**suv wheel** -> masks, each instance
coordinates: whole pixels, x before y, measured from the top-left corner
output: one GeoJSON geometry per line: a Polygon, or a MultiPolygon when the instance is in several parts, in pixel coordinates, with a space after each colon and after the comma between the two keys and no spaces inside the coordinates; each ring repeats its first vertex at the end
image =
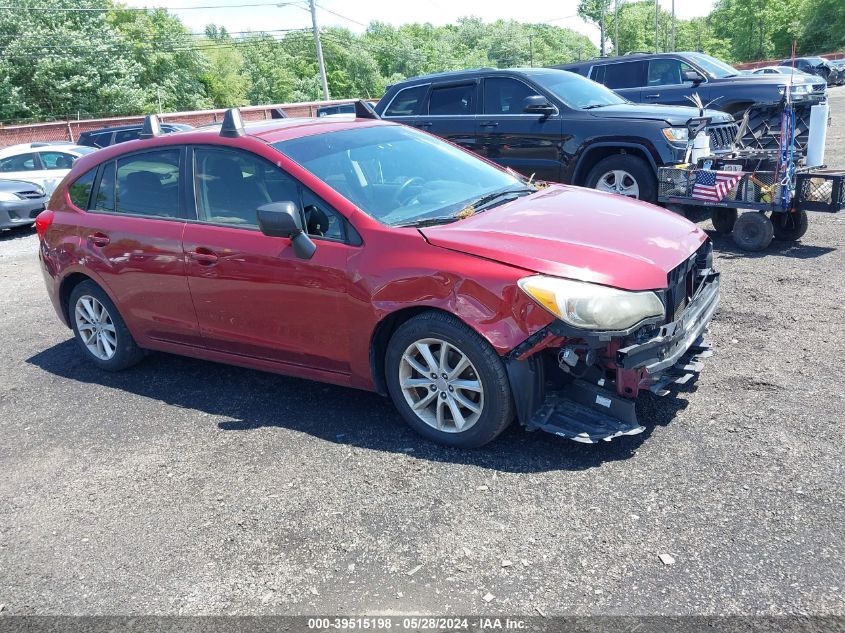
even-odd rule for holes
{"type": "Polygon", "coordinates": [[[711,220],[714,228],[717,233],[726,235],[732,232],[738,216],[738,210],[734,208],[713,207],[711,211],[711,220]]]}
{"type": "Polygon", "coordinates": [[[653,171],[647,163],[639,157],[619,154],[607,157],[598,162],[590,171],[586,180],[586,186],[598,190],[619,194],[653,203],[656,199],[656,179],[653,171]]]}
{"type": "Polygon", "coordinates": [[[445,445],[463,448],[479,447],[495,439],[510,423],[513,417],[513,403],[506,371],[500,358],[484,339],[453,316],[438,312],[426,312],[407,321],[392,335],[386,354],[386,381],[392,401],[410,426],[426,438],[445,445]]]}
{"type": "Polygon", "coordinates": [[[68,313],[77,342],[88,359],[102,369],[109,371],[119,371],[135,364],[143,358],[144,352],[135,342],[117,309],[106,293],[93,281],[86,281],[77,285],[70,294],[68,305],[68,313]]]}

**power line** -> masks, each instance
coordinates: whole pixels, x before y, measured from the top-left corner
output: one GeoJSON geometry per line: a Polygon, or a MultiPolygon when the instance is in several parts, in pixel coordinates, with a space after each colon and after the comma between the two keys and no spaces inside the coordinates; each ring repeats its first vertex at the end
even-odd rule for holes
{"type": "Polygon", "coordinates": [[[242,8],[268,6],[278,7],[291,6],[301,6],[300,2],[273,2],[269,3],[259,3],[227,5],[211,5],[179,7],[129,7],[107,8],[68,8],[46,7],[8,6],[0,6],[0,10],[29,11],[60,12],[101,12],[124,11],[175,11],[205,9],[242,8]]]}
{"type": "Polygon", "coordinates": [[[340,18],[348,21],[357,25],[367,28],[368,25],[338,13],[321,5],[316,5],[317,7],[340,18]]]}

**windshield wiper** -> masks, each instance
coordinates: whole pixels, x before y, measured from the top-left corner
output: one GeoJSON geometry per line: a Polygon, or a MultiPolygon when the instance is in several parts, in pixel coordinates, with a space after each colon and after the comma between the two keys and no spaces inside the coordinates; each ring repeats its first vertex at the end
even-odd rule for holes
{"type": "Polygon", "coordinates": [[[612,104],[589,104],[591,105],[583,106],[582,108],[583,110],[587,110],[592,109],[610,106],[612,104]]]}
{"type": "Polygon", "coordinates": [[[524,187],[526,188],[510,189],[491,193],[480,198],[467,205],[454,217],[459,217],[468,209],[472,209],[477,212],[492,205],[494,203],[505,198],[517,197],[521,194],[537,192],[537,188],[533,187],[524,187]]]}
{"type": "Polygon", "coordinates": [[[407,223],[394,225],[396,228],[418,227],[435,226],[435,225],[451,223],[457,221],[459,218],[455,216],[445,216],[441,217],[422,219],[407,223]]]}

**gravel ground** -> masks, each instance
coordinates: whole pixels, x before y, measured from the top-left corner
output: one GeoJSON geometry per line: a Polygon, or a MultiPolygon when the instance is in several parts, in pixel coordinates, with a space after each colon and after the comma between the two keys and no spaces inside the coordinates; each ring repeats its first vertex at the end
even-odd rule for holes
{"type": "MultiPolygon", "coordinates": [[[[845,494],[843,490],[843,389],[835,380],[844,359],[845,218],[814,213],[807,236],[797,245],[774,244],[763,254],[740,253],[727,238],[716,237],[717,264],[723,272],[723,303],[711,330],[716,349],[695,390],[676,399],[643,399],[646,434],[589,447],[513,427],[492,446],[467,453],[427,444],[402,424],[387,400],[366,393],[160,354],[119,375],[104,374],[86,364],[51,309],[36,263],[33,233],[0,235],[0,464],[0,602],[10,614],[251,614],[355,613],[672,614],[845,614],[845,494]],[[660,554],[671,554],[675,564],[661,563],[660,554]]],[[[828,163],[845,167],[845,87],[831,90],[835,126],[830,129],[828,163]]]]}

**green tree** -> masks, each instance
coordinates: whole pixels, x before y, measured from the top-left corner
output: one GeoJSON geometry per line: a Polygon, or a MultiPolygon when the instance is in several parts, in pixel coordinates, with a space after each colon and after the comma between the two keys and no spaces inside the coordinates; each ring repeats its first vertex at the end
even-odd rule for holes
{"type": "Polygon", "coordinates": [[[600,55],[605,56],[605,50],[606,34],[605,27],[611,7],[612,0],[580,0],[577,11],[579,16],[594,23],[599,27],[600,33],[600,55]]]}
{"type": "Polygon", "coordinates": [[[223,29],[207,26],[206,31],[207,39],[199,40],[198,46],[207,61],[206,69],[200,78],[214,107],[218,108],[239,106],[248,104],[247,94],[251,88],[249,76],[245,70],[245,62],[240,50],[240,44],[223,29]]]}

